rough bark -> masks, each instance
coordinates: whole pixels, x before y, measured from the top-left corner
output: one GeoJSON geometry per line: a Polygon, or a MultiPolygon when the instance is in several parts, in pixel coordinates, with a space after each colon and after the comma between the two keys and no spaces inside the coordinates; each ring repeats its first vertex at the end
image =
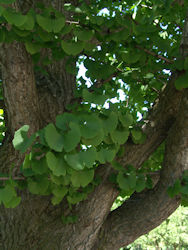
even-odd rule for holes
{"type": "Polygon", "coordinates": [[[170,198],[167,194],[167,190],[169,186],[173,185],[176,179],[181,178],[182,173],[184,170],[188,170],[188,127],[188,89],[184,93],[176,121],[170,130],[167,138],[164,163],[159,182],[153,190],[147,190],[139,194],[135,194],[119,208],[109,214],[108,218],[103,225],[99,234],[98,241],[94,246],[93,249],[117,249],[132,242],[140,236],[148,232],[162,223],[179,205],[180,197],[170,198]]]}
{"type": "MultiPolygon", "coordinates": [[[[98,173],[103,179],[101,184],[88,196],[87,200],[81,202],[74,207],[72,212],[78,215],[79,219],[77,223],[69,225],[63,225],[60,218],[63,213],[67,216],[70,212],[65,200],[58,206],[51,206],[50,197],[37,197],[30,194],[25,191],[21,192],[22,202],[16,209],[10,209],[0,208],[0,249],[6,250],[11,249],[43,249],[47,250],[74,249],[116,249],[133,241],[140,236],[158,225],[174,211],[179,204],[179,196],[171,200],[166,193],[167,187],[175,181],[181,174],[184,167],[188,165],[187,154],[188,118],[187,114],[188,106],[188,91],[185,92],[179,109],[182,92],[175,89],[173,83],[178,76],[177,72],[171,78],[159,99],[152,109],[147,122],[143,129],[147,136],[146,142],[142,145],[135,145],[129,141],[125,146],[125,156],[118,160],[124,165],[131,164],[138,168],[167,137],[166,151],[164,165],[159,182],[153,190],[147,191],[134,195],[118,209],[110,213],[110,209],[118,194],[117,189],[108,182],[108,176],[111,171],[110,165],[100,166],[98,173]]],[[[10,136],[0,150],[0,171],[7,171],[13,162],[18,167],[23,159],[9,143],[16,129],[25,124],[30,126],[32,132],[54,120],[56,115],[66,110],[66,105],[72,102],[75,85],[75,77],[65,71],[66,59],[47,68],[48,77],[34,74],[31,59],[21,44],[15,42],[4,47],[2,51],[4,97],[6,113],[6,122],[10,136]]],[[[53,2],[57,8],[63,8],[59,0],[53,2]]],[[[30,7],[33,1],[27,1],[30,7]]],[[[23,0],[18,3],[22,6],[23,0]]]]}
{"type": "Polygon", "coordinates": [[[1,50],[2,70],[3,91],[4,103],[5,101],[6,121],[7,127],[12,139],[15,131],[21,127],[24,124],[30,125],[31,129],[30,132],[32,133],[39,129],[40,123],[40,115],[38,101],[38,97],[36,88],[32,62],[30,57],[26,51],[24,45],[15,41],[14,43],[10,44],[6,44],[2,46],[1,50]],[[35,121],[35,123],[32,122],[35,121]]]}

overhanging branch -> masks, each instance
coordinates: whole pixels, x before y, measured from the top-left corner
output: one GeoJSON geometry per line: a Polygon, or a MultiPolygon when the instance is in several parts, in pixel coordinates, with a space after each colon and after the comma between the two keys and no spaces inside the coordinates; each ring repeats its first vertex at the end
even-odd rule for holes
{"type": "Polygon", "coordinates": [[[188,88],[184,93],[181,103],[176,121],[170,130],[167,139],[164,163],[159,182],[153,190],[149,190],[138,194],[134,194],[128,202],[126,202],[119,208],[109,214],[99,234],[100,236],[97,243],[93,249],[102,249],[115,250],[132,242],[140,236],[148,232],[157,226],[171,214],[180,204],[180,197],[178,196],[172,199],[167,194],[167,188],[174,183],[176,179],[181,178],[183,171],[188,169],[188,149],[187,145],[188,131],[188,88]],[[133,206],[130,201],[135,201],[133,206]]]}
{"type": "Polygon", "coordinates": [[[156,100],[155,104],[149,113],[149,115],[142,129],[145,134],[147,138],[144,144],[135,144],[129,140],[125,145],[125,149],[124,156],[117,160],[124,166],[129,164],[139,168],[165,139],[171,126],[172,126],[176,118],[177,113],[182,94],[182,92],[177,90],[174,85],[174,81],[177,79],[178,75],[177,73],[174,73],[164,89],[161,93],[159,97],[160,98],[156,100]]]}

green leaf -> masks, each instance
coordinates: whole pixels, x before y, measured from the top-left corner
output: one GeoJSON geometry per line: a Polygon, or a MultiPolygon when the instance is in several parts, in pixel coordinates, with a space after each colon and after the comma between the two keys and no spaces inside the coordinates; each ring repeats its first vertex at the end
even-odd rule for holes
{"type": "Polygon", "coordinates": [[[69,126],[71,130],[69,131],[63,135],[63,145],[66,152],[69,152],[73,150],[77,146],[80,141],[81,135],[80,129],[78,125],[79,124],[76,124],[72,122],[70,122],[69,126]]]}
{"type": "MultiPolygon", "coordinates": [[[[5,9],[4,7],[0,6],[0,17],[2,15],[5,9]]],[[[1,0],[0,1],[1,3],[1,0]]]]}
{"type": "Polygon", "coordinates": [[[54,19],[53,22],[53,32],[56,33],[60,32],[65,25],[65,17],[59,17],[61,18],[54,19]]]}
{"type": "Polygon", "coordinates": [[[76,194],[69,196],[71,195],[67,196],[67,200],[69,204],[76,204],[85,199],[86,198],[86,194],[80,193],[77,192],[76,194]]]}
{"type": "Polygon", "coordinates": [[[107,162],[112,162],[116,154],[116,150],[112,149],[110,149],[102,148],[98,153],[98,158],[99,162],[103,164],[107,162]]]}
{"type": "Polygon", "coordinates": [[[20,129],[16,131],[14,137],[13,141],[13,145],[15,149],[21,151],[22,153],[26,152],[26,151],[32,144],[36,138],[36,134],[34,134],[29,138],[28,139],[27,133],[29,129],[29,125],[24,125],[24,126],[20,128],[20,129]]]}
{"type": "Polygon", "coordinates": [[[36,18],[37,22],[41,28],[47,31],[48,32],[52,32],[57,33],[61,31],[61,30],[65,25],[65,17],[63,16],[54,19],[46,17],[39,15],[37,15],[36,18]]]}
{"type": "Polygon", "coordinates": [[[52,197],[52,201],[51,199],[53,205],[55,205],[59,204],[67,193],[68,192],[68,188],[60,186],[55,186],[52,190],[53,195],[54,193],[54,197],[52,197]]]}
{"type": "Polygon", "coordinates": [[[121,54],[123,61],[124,61],[130,64],[135,63],[138,61],[139,61],[140,57],[141,57],[141,53],[138,53],[140,52],[135,50],[131,50],[129,51],[123,51],[121,54]]]}
{"type": "Polygon", "coordinates": [[[107,119],[104,119],[102,120],[103,124],[104,133],[107,134],[111,132],[116,129],[118,122],[118,118],[117,114],[113,111],[111,111],[107,119]]]}
{"type": "Polygon", "coordinates": [[[82,119],[81,132],[81,134],[84,138],[89,139],[94,137],[98,135],[99,130],[102,129],[102,124],[100,120],[97,115],[92,115],[93,114],[89,115],[83,115],[81,119],[82,119]]]}
{"type": "Polygon", "coordinates": [[[14,27],[13,29],[16,34],[21,37],[26,37],[30,35],[30,32],[25,30],[17,29],[19,28],[14,27]]]}
{"type": "MultiPolygon", "coordinates": [[[[47,172],[47,169],[48,171],[46,160],[44,156],[43,158],[42,158],[39,160],[32,160],[30,164],[31,164],[32,169],[35,173],[40,175],[41,173],[41,175],[47,172]]],[[[27,166],[26,165],[26,163],[24,160],[24,165],[23,167],[27,166]]]]}
{"type": "Polygon", "coordinates": [[[146,182],[145,177],[144,175],[139,175],[137,180],[136,183],[136,192],[140,192],[144,190],[146,186],[146,182]]]}
{"type": "Polygon", "coordinates": [[[73,169],[78,170],[82,170],[84,169],[84,165],[80,158],[80,154],[68,154],[64,156],[64,157],[66,161],[73,169]]]}
{"type": "Polygon", "coordinates": [[[48,178],[43,176],[35,176],[35,179],[28,179],[28,187],[29,191],[33,194],[36,194],[45,195],[47,191],[49,184],[48,178]]]}
{"type": "Polygon", "coordinates": [[[83,41],[87,41],[91,40],[92,36],[93,38],[94,32],[95,31],[84,29],[86,30],[81,29],[77,29],[75,30],[74,31],[74,35],[77,36],[79,40],[83,41]]]}
{"type": "Polygon", "coordinates": [[[86,167],[91,168],[92,168],[97,158],[97,156],[96,149],[94,148],[89,148],[89,149],[80,153],[80,156],[81,160],[86,167]]]}
{"type": "Polygon", "coordinates": [[[84,88],[82,92],[83,100],[86,102],[93,103],[94,100],[93,95],[93,94],[86,89],[84,88]]]}
{"type": "Polygon", "coordinates": [[[10,24],[20,27],[18,26],[22,26],[27,20],[27,17],[19,13],[14,12],[9,9],[6,9],[3,13],[3,15],[9,24],[10,24]]]}
{"type": "Polygon", "coordinates": [[[115,130],[110,133],[110,134],[113,142],[118,144],[120,145],[125,143],[128,139],[129,134],[129,130],[125,130],[119,131],[120,130],[115,130]]]}
{"type": "Polygon", "coordinates": [[[65,35],[71,32],[73,28],[73,25],[65,25],[62,30],[61,33],[63,35],[65,35]]]}
{"type": "Polygon", "coordinates": [[[127,178],[125,178],[125,176],[121,173],[120,172],[117,176],[117,182],[120,188],[120,189],[128,191],[130,190],[129,184],[127,178]]]}
{"type": "Polygon", "coordinates": [[[183,194],[188,195],[188,185],[183,186],[181,187],[181,191],[179,191],[183,194]]]}
{"type": "Polygon", "coordinates": [[[27,52],[31,54],[32,55],[37,53],[40,52],[41,49],[41,45],[35,43],[27,42],[26,41],[25,45],[27,52]]]}
{"type": "Polygon", "coordinates": [[[61,44],[62,48],[68,55],[72,55],[75,56],[79,54],[81,54],[79,53],[83,50],[84,46],[84,43],[82,42],[75,42],[69,41],[71,42],[62,41],[61,44]]]}
{"type": "Polygon", "coordinates": [[[132,173],[128,173],[126,176],[122,173],[119,173],[117,177],[117,181],[119,185],[119,187],[123,190],[127,191],[134,190],[134,189],[136,185],[136,174],[134,172],[130,172],[132,173]]]}
{"type": "Polygon", "coordinates": [[[21,197],[13,196],[11,200],[7,202],[4,202],[5,207],[8,208],[13,208],[17,207],[20,203],[21,201],[21,197]]]}
{"type": "Polygon", "coordinates": [[[65,224],[72,224],[77,222],[78,218],[78,216],[74,216],[76,215],[72,216],[74,215],[70,216],[62,216],[61,219],[64,225],[65,224]]]}
{"type": "Polygon", "coordinates": [[[84,50],[88,51],[92,51],[96,46],[97,45],[87,42],[86,42],[84,46],[84,50]]]}
{"type": "Polygon", "coordinates": [[[65,186],[69,185],[70,181],[70,176],[68,175],[64,176],[66,177],[62,176],[57,176],[50,174],[50,177],[51,181],[57,185],[61,185],[65,186]]]}
{"type": "Polygon", "coordinates": [[[56,119],[56,126],[63,131],[66,131],[70,129],[70,123],[76,123],[76,125],[79,121],[76,115],[69,113],[64,113],[62,114],[57,116],[56,119]]]}
{"type": "Polygon", "coordinates": [[[124,30],[114,33],[108,37],[110,38],[110,39],[117,42],[127,40],[128,36],[129,38],[129,33],[128,29],[124,29],[124,30]]]}
{"type": "Polygon", "coordinates": [[[6,203],[10,202],[13,197],[17,196],[15,191],[14,187],[10,185],[6,185],[5,187],[0,189],[0,202],[2,202],[6,204],[6,203]]]}
{"type": "Polygon", "coordinates": [[[175,85],[176,89],[181,90],[184,88],[188,88],[188,70],[186,73],[177,78],[176,82],[175,80],[175,85]]]}
{"type": "Polygon", "coordinates": [[[68,166],[67,165],[63,158],[63,154],[56,154],[56,155],[51,152],[48,152],[46,155],[46,161],[48,166],[52,171],[55,176],[62,176],[60,175],[65,176],[66,174],[66,170],[68,166]]]}
{"type": "Polygon", "coordinates": [[[73,186],[76,187],[81,187],[79,186],[85,187],[93,180],[94,176],[94,170],[84,170],[82,171],[74,171],[72,175],[71,176],[71,181],[73,186]]]}
{"type": "Polygon", "coordinates": [[[104,137],[104,133],[103,129],[101,129],[97,132],[99,133],[94,137],[88,139],[84,138],[82,138],[82,143],[85,145],[90,146],[88,145],[97,146],[103,141],[104,137]]]}
{"type": "Polygon", "coordinates": [[[25,22],[18,28],[29,31],[33,30],[35,23],[34,16],[33,18],[32,14],[28,13],[26,16],[26,18],[25,22]]]}
{"type": "Polygon", "coordinates": [[[129,184],[130,189],[134,189],[136,185],[136,174],[133,172],[132,172],[127,175],[127,179],[129,184]]]}
{"type": "Polygon", "coordinates": [[[62,198],[67,194],[68,190],[68,189],[69,188],[60,186],[56,186],[52,189],[52,193],[57,197],[61,197],[62,198]]]}
{"type": "Polygon", "coordinates": [[[52,19],[50,18],[45,17],[40,15],[36,15],[36,18],[37,22],[41,28],[47,31],[48,32],[52,32],[53,30],[53,26],[52,19]]]}
{"type": "Polygon", "coordinates": [[[127,128],[132,125],[133,121],[133,118],[131,114],[127,113],[124,115],[123,114],[119,112],[118,115],[118,117],[123,126],[127,128]]]}
{"type": "Polygon", "coordinates": [[[131,132],[131,133],[133,137],[133,139],[132,137],[134,143],[137,144],[142,144],[144,143],[146,139],[146,135],[140,130],[142,129],[137,128],[136,129],[132,129],[131,132]]]}
{"type": "Polygon", "coordinates": [[[135,140],[140,140],[142,136],[142,131],[139,129],[132,129],[131,132],[132,135],[135,140]]]}
{"type": "Polygon", "coordinates": [[[83,89],[82,94],[83,98],[85,102],[94,103],[100,105],[104,105],[105,101],[109,98],[105,95],[98,95],[94,93],[90,93],[87,89],[83,89]]]}
{"type": "Polygon", "coordinates": [[[169,187],[167,191],[168,195],[172,198],[176,195],[177,195],[181,192],[181,188],[182,189],[180,180],[176,180],[173,186],[169,187]]]}
{"type": "Polygon", "coordinates": [[[63,148],[63,142],[64,144],[63,137],[60,133],[58,133],[56,128],[52,123],[48,125],[45,128],[45,139],[49,147],[54,150],[58,152],[62,152],[63,148]]]}

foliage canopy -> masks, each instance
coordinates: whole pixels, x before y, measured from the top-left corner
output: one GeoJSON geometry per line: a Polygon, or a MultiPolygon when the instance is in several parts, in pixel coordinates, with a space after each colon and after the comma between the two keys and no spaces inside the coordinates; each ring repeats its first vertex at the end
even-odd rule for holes
{"type": "MultiPolygon", "coordinates": [[[[171,0],[119,1],[88,1],[81,0],[76,3],[64,1],[61,11],[52,3],[47,5],[43,2],[33,1],[31,6],[20,7],[20,1],[12,0],[0,0],[0,42],[4,45],[9,45],[16,42],[23,45],[32,60],[35,74],[50,79],[51,75],[49,69],[53,64],[66,60],[66,73],[70,75],[75,79],[74,94],[71,102],[67,103],[63,113],[57,115],[55,120],[31,134],[29,129],[33,124],[23,124],[15,133],[13,141],[14,148],[25,155],[19,170],[19,176],[15,179],[13,166],[8,174],[2,174],[2,184],[0,190],[0,201],[6,208],[14,208],[20,203],[21,199],[15,190],[28,189],[31,194],[51,196],[52,205],[58,205],[65,197],[70,207],[86,199],[91,192],[103,181],[97,171],[103,164],[109,172],[108,180],[119,190],[121,197],[129,197],[136,192],[141,192],[147,189],[152,189],[155,185],[152,181],[153,176],[163,169],[163,163],[165,151],[163,142],[165,138],[148,155],[145,162],[137,166],[127,163],[123,159],[130,144],[134,146],[146,145],[151,135],[146,128],[151,122],[151,128],[155,126],[155,108],[166,88],[172,85],[180,92],[188,87],[188,59],[183,38],[187,12],[188,2],[184,1],[183,5],[178,1],[171,0]],[[86,68],[86,77],[78,75],[80,64],[86,68]],[[154,114],[150,121],[150,113],[154,114]]],[[[182,177],[169,182],[168,195],[172,197],[181,194],[183,205],[188,206],[188,171],[182,177]]],[[[5,127],[3,113],[7,110],[3,108],[0,112],[0,141],[4,143],[5,127]]],[[[158,110],[156,116],[164,118],[166,110],[158,110]]],[[[163,106],[170,105],[168,101],[163,106]]],[[[63,221],[67,222],[63,215],[63,221]]]]}

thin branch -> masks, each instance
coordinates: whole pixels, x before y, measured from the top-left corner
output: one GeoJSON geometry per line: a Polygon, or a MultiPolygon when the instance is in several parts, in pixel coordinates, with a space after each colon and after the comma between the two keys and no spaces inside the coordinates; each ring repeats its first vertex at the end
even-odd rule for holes
{"type": "Polygon", "coordinates": [[[78,24],[80,23],[76,21],[72,21],[66,20],[66,23],[71,24],[78,24]]]}
{"type": "Polygon", "coordinates": [[[12,179],[10,180],[15,180],[19,181],[26,180],[26,177],[10,177],[12,178],[8,177],[0,177],[0,181],[6,181],[12,179]]]}
{"type": "Polygon", "coordinates": [[[173,60],[171,60],[163,56],[157,54],[147,49],[143,48],[138,45],[136,45],[136,48],[140,49],[141,50],[142,50],[148,54],[153,56],[159,59],[161,59],[165,61],[169,64],[173,64],[174,63],[173,60]]]}
{"type": "Polygon", "coordinates": [[[183,171],[187,170],[188,162],[187,156],[188,154],[187,140],[188,130],[188,89],[184,90],[184,91],[178,111],[177,119],[169,131],[166,143],[165,156],[162,171],[161,169],[160,180],[153,190],[150,190],[135,194],[131,198],[134,203],[134,207],[130,202],[126,202],[119,208],[110,213],[99,234],[98,243],[93,249],[102,249],[100,248],[111,250],[116,249],[129,244],[135,240],[140,236],[148,232],[163,222],[169,215],[173,213],[180,203],[180,195],[170,198],[167,193],[168,187],[174,184],[177,179],[181,178],[183,171]]]}

